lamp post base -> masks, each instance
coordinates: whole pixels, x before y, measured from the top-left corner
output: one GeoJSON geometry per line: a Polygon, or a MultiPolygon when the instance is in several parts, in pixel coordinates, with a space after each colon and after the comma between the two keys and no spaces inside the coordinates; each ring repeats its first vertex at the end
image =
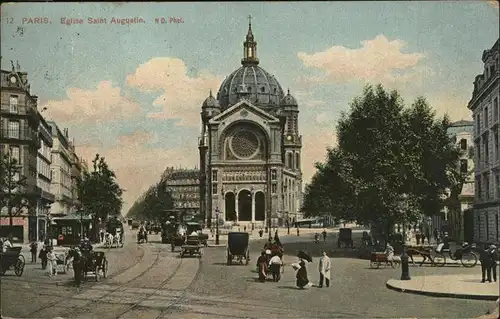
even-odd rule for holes
{"type": "Polygon", "coordinates": [[[404,246],[403,249],[403,253],[401,256],[401,266],[402,272],[400,281],[401,280],[411,280],[411,278],[409,272],[409,257],[406,250],[406,246],[404,246]]]}

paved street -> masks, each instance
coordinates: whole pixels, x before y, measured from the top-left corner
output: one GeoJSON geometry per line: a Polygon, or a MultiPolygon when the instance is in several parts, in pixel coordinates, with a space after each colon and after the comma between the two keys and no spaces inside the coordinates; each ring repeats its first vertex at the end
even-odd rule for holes
{"type": "MultiPolygon", "coordinates": [[[[112,249],[106,252],[110,262],[110,276],[97,284],[90,279],[80,292],[66,283],[62,275],[55,280],[44,277],[38,267],[28,266],[22,277],[2,276],[2,315],[17,318],[139,318],[347,318],[431,317],[448,318],[469,318],[482,315],[493,306],[492,302],[429,297],[401,293],[387,289],[385,284],[388,279],[399,277],[400,269],[384,268],[370,270],[368,260],[344,258],[332,258],[332,284],[330,288],[302,290],[296,290],[294,273],[289,265],[285,269],[282,281],[278,283],[267,282],[263,284],[256,282],[255,261],[264,240],[251,241],[252,260],[248,266],[240,265],[226,266],[224,246],[206,248],[202,261],[197,258],[178,259],[177,253],[171,253],[169,245],[161,245],[159,236],[152,235],[150,244],[137,245],[130,237],[124,249],[112,249]]],[[[322,248],[336,241],[330,234],[327,243],[313,244],[308,234],[298,238],[294,236],[282,236],[286,252],[293,254],[299,249],[307,248],[315,257],[322,248]],[[299,239],[310,243],[295,243],[299,239]]],[[[457,274],[479,274],[480,268],[468,269],[459,266],[438,268],[425,267],[411,267],[412,275],[457,274]]],[[[309,277],[316,284],[318,279],[316,257],[313,263],[308,265],[309,277]]],[[[296,258],[292,256],[285,256],[285,263],[294,262],[296,258]]]]}

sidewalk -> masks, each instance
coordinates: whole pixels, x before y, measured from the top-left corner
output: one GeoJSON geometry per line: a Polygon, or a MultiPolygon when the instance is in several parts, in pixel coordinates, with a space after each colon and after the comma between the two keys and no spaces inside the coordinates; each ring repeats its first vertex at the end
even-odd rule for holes
{"type": "Polygon", "coordinates": [[[500,286],[498,282],[488,283],[481,283],[479,275],[474,274],[462,275],[439,275],[417,276],[405,281],[393,279],[388,280],[386,284],[387,288],[402,292],[426,295],[437,297],[442,297],[466,299],[487,300],[497,300],[499,297],[500,286]]]}

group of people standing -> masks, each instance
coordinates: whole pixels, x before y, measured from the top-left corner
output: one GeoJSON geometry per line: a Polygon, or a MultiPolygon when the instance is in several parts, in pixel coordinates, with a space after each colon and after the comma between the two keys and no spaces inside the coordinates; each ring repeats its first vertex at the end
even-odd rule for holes
{"type": "Polygon", "coordinates": [[[497,267],[499,256],[498,250],[496,246],[492,244],[487,247],[483,250],[480,251],[480,259],[481,265],[482,281],[480,282],[484,283],[487,281],[491,283],[492,281],[497,282],[497,267]]]}
{"type": "MultiPolygon", "coordinates": [[[[325,250],[323,251],[318,263],[319,279],[319,283],[318,288],[323,288],[324,283],[326,287],[330,287],[331,269],[331,261],[325,250]]],[[[307,268],[308,261],[302,258],[300,258],[298,263],[292,264],[293,267],[297,270],[296,277],[296,286],[300,289],[304,289],[309,288],[313,286],[308,277],[307,268]]]]}

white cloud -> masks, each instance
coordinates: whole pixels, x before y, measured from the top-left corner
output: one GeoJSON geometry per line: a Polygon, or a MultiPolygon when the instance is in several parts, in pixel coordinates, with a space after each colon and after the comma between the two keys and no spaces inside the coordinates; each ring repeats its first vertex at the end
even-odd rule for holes
{"type": "Polygon", "coordinates": [[[125,202],[122,212],[126,213],[130,207],[138,197],[152,185],[160,180],[161,175],[167,166],[171,166],[194,167],[198,165],[197,160],[197,148],[190,144],[186,143],[180,147],[167,149],[161,148],[150,148],[145,146],[154,141],[154,134],[142,131],[137,131],[131,134],[119,137],[117,146],[112,148],[89,144],[77,146],[77,151],[81,157],[87,160],[90,164],[96,153],[98,153],[106,158],[106,161],[115,172],[117,176],[117,181],[120,186],[126,190],[123,197],[125,202]]]}
{"type": "Polygon", "coordinates": [[[50,100],[42,106],[47,108],[48,116],[56,121],[68,123],[99,122],[104,122],[127,118],[135,116],[140,109],[139,104],[123,95],[119,87],[113,87],[111,81],[101,81],[94,90],[85,90],[78,88],[68,88],[67,93],[68,99],[58,101],[50,100]]]}
{"type": "Polygon", "coordinates": [[[306,67],[319,69],[326,74],[322,77],[301,78],[298,80],[305,84],[310,83],[320,83],[325,82],[342,83],[354,81],[391,83],[412,81],[425,75],[430,71],[428,68],[423,68],[417,65],[425,56],[423,53],[405,53],[401,51],[407,44],[403,41],[398,39],[390,41],[383,35],[379,35],[372,40],[368,40],[362,41],[362,47],[357,49],[352,49],[342,46],[334,46],[325,51],[310,54],[302,52],[297,53],[298,57],[306,67]]]}
{"type": "Polygon", "coordinates": [[[196,77],[192,77],[187,74],[187,68],[184,62],[178,58],[164,57],[160,57],[152,59],[138,67],[134,74],[128,76],[126,80],[127,84],[144,92],[162,92],[153,103],[154,106],[159,107],[161,111],[148,114],[148,118],[163,119],[177,119],[181,120],[177,125],[190,125],[197,126],[200,122],[200,117],[201,105],[211,89],[216,92],[221,82],[220,78],[205,70],[200,71],[196,77]]]}
{"type": "Polygon", "coordinates": [[[337,145],[337,137],[335,132],[335,128],[333,124],[327,125],[315,125],[313,122],[311,125],[307,125],[303,130],[302,163],[303,179],[304,183],[309,183],[316,170],[314,166],[315,162],[325,162],[327,152],[327,148],[332,147],[337,145]]]}

